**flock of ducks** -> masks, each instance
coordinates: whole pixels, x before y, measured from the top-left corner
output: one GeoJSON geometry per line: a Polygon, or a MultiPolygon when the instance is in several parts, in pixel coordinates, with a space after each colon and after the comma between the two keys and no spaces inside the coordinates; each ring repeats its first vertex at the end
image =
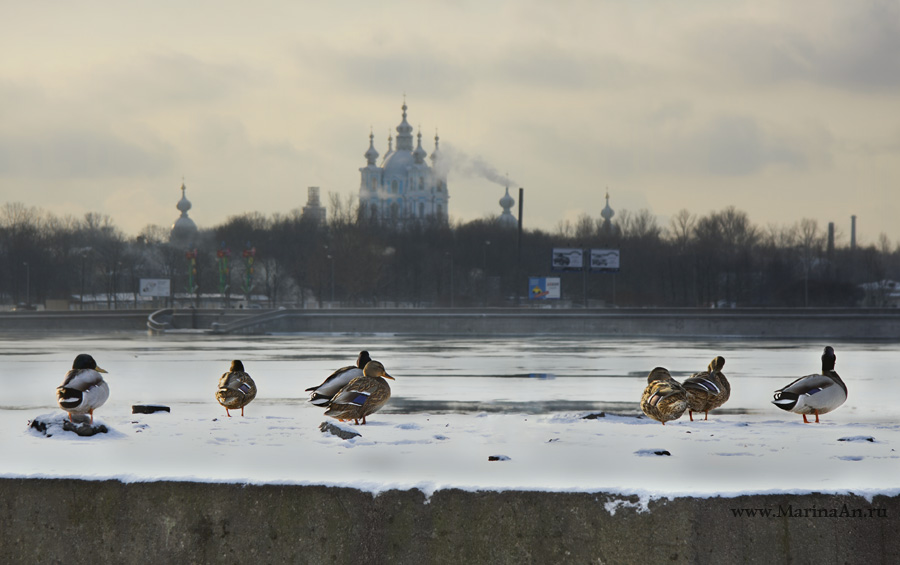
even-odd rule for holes
{"type": "MultiPolygon", "coordinates": [[[[310,402],[314,405],[326,408],[325,414],[342,422],[352,420],[357,424],[365,425],[367,417],[382,408],[391,397],[391,389],[385,379],[395,380],[386,371],[382,363],[372,360],[367,351],[361,351],[354,366],[348,366],[337,370],[320,385],[306,389],[310,394],[310,402]]],[[[92,425],[94,411],[105,403],[109,396],[109,387],[100,374],[105,372],[89,354],[79,354],[75,359],[62,384],[57,389],[58,404],[74,423],[74,416],[90,415],[92,425]]],[[[257,385],[244,368],[242,361],[234,359],[228,371],[220,377],[215,395],[216,400],[226,409],[226,416],[231,417],[230,411],[239,409],[244,417],[244,408],[257,396],[257,385]]]]}
{"type": "MultiPolygon", "coordinates": [[[[719,355],[710,362],[706,371],[694,374],[682,383],[677,382],[664,367],[656,367],[650,372],[640,405],[646,415],[662,424],[680,418],[686,410],[692,422],[694,412],[703,412],[705,421],[710,411],[720,407],[729,399],[731,392],[730,384],[722,371],[726,360],[719,355]]],[[[390,400],[391,390],[385,379],[395,380],[386,372],[382,363],[371,359],[368,351],[361,351],[355,365],[339,368],[319,385],[305,390],[310,393],[309,403],[326,409],[325,415],[343,422],[353,420],[355,424],[366,425],[366,418],[383,407],[390,400]]],[[[822,356],[822,373],[803,376],[775,392],[773,403],[781,409],[802,415],[806,424],[808,415],[814,415],[817,424],[820,415],[830,412],[844,403],[848,394],[846,386],[834,369],[836,358],[833,348],[828,346],[822,356]]],[[[74,415],[89,415],[92,424],[94,410],[102,406],[109,398],[109,388],[101,374],[107,372],[99,367],[91,355],[79,354],[57,390],[58,404],[74,422],[74,415]]],[[[240,409],[243,417],[244,407],[256,397],[257,387],[240,360],[233,360],[229,370],[220,377],[215,397],[231,418],[230,411],[240,409]]]]}
{"type": "MultiPolygon", "coordinates": [[[[721,371],[726,360],[718,355],[710,363],[706,371],[694,374],[682,383],[678,383],[664,367],[655,367],[648,376],[648,383],[642,395],[641,404],[642,411],[649,417],[662,423],[679,419],[687,409],[691,422],[694,412],[703,412],[707,420],[709,411],[721,406],[729,399],[731,391],[730,383],[721,371]]],[[[836,356],[832,347],[826,346],[822,358],[822,372],[802,377],[775,391],[772,403],[784,410],[802,415],[804,423],[810,423],[806,416],[815,415],[815,422],[820,423],[819,415],[833,411],[844,403],[848,395],[847,387],[835,370],[836,356]]]]}

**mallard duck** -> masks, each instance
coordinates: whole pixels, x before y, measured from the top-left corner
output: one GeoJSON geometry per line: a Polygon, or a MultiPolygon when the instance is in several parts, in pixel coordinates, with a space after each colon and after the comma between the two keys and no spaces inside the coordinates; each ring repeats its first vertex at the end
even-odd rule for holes
{"type": "Polygon", "coordinates": [[[109,387],[100,374],[108,372],[99,367],[93,357],[88,354],[79,354],[75,359],[71,370],[67,372],[64,381],[57,389],[57,397],[59,406],[69,414],[69,419],[73,421],[73,414],[90,414],[90,422],[93,423],[93,412],[107,401],[109,394],[109,387]]]}
{"type": "Polygon", "coordinates": [[[244,407],[254,399],[257,393],[257,388],[252,378],[244,370],[241,360],[234,360],[231,364],[229,371],[223,374],[219,380],[216,398],[221,405],[226,408],[226,415],[230,418],[230,409],[241,409],[241,415],[244,416],[244,407]]]}
{"type": "Polygon", "coordinates": [[[772,403],[781,409],[803,415],[803,423],[810,423],[807,419],[807,415],[816,414],[815,422],[819,424],[819,415],[827,413],[837,408],[845,402],[848,396],[848,388],[834,369],[836,356],[832,347],[826,345],[822,358],[822,373],[805,376],[776,391],[772,403]]]}
{"type": "Polygon", "coordinates": [[[707,371],[696,373],[681,383],[687,394],[687,401],[690,420],[693,421],[692,415],[693,411],[705,413],[704,421],[708,419],[708,412],[723,405],[729,398],[731,389],[730,384],[721,370],[725,363],[725,359],[718,355],[709,363],[707,371]]]}
{"type": "Polygon", "coordinates": [[[309,402],[317,406],[328,407],[336,394],[351,381],[356,378],[363,376],[363,369],[368,362],[371,361],[368,351],[363,350],[359,354],[355,366],[348,366],[340,368],[324,380],[320,385],[306,389],[310,394],[309,402]]]}
{"type": "Polygon", "coordinates": [[[391,393],[390,387],[384,379],[395,379],[385,372],[384,366],[379,361],[368,361],[363,370],[363,376],[355,378],[338,392],[331,401],[330,406],[325,415],[344,421],[352,419],[356,425],[362,419],[362,425],[366,425],[366,417],[380,409],[389,400],[391,393]]]}
{"type": "Polygon", "coordinates": [[[660,367],[655,367],[648,376],[648,384],[643,393],[641,403],[642,411],[651,418],[661,422],[664,426],[667,421],[675,420],[682,416],[687,407],[686,391],[678,382],[673,379],[667,369],[660,367]]]}

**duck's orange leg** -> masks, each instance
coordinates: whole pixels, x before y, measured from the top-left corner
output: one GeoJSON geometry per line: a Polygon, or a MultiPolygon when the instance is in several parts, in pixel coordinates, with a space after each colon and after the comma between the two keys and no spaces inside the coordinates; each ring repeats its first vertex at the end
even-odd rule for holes
{"type": "Polygon", "coordinates": [[[226,413],[227,417],[231,418],[230,414],[229,410],[230,409],[226,408],[226,413]]]}
{"type": "Polygon", "coordinates": [[[810,423],[807,419],[806,414],[802,414],[804,423],[810,423]]]}
{"type": "Polygon", "coordinates": [[[93,422],[93,410],[91,410],[89,411],[90,417],[90,423],[92,426],[93,422]]]}
{"type": "Polygon", "coordinates": [[[705,414],[704,420],[708,420],[708,411],[706,411],[705,414]]]}
{"type": "Polygon", "coordinates": [[[243,418],[244,414],[244,408],[242,405],[241,410],[241,415],[243,418]]]}
{"type": "Polygon", "coordinates": [[[693,413],[693,411],[689,409],[689,417],[691,422],[693,422],[692,411],[693,413]]]}
{"type": "Polygon", "coordinates": [[[815,414],[816,418],[815,422],[817,423],[821,422],[819,420],[819,415],[818,410],[815,410],[815,414]]]}

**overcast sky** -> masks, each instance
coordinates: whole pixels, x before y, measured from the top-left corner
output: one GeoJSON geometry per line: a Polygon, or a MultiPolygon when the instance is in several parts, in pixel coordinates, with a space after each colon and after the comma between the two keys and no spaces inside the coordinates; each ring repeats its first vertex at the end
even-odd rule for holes
{"type": "MultiPolygon", "coordinates": [[[[282,212],[305,205],[308,185],[344,195],[357,192],[371,127],[382,156],[399,121],[405,92],[411,125],[422,130],[424,148],[430,153],[436,129],[443,147],[510,177],[512,189],[525,187],[525,227],[549,229],[584,212],[599,218],[607,186],[615,211],[648,209],[664,223],[682,207],[700,215],[732,205],[749,213],[753,223],[789,225],[805,217],[835,222],[844,242],[849,240],[850,214],[858,215],[860,241],[872,244],[881,232],[900,241],[897,198],[900,175],[900,3],[893,1],[808,0],[554,1],[539,0],[411,2],[390,0],[329,2],[192,0],[0,2],[0,202],[18,201],[60,214],[107,213],[130,235],[149,224],[172,225],[183,175],[194,207],[189,215],[203,228],[245,211],[282,212]]],[[[449,180],[451,218],[468,221],[498,213],[503,186],[460,168],[449,180]]]]}

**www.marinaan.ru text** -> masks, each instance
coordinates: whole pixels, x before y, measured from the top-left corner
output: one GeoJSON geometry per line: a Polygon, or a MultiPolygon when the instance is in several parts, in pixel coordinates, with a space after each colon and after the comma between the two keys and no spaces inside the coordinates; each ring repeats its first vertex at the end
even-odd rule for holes
{"type": "Polygon", "coordinates": [[[766,518],[782,518],[786,517],[795,518],[888,518],[887,508],[851,508],[845,504],[838,508],[819,508],[814,505],[808,508],[780,505],[776,508],[730,508],[733,517],[766,518]]]}

